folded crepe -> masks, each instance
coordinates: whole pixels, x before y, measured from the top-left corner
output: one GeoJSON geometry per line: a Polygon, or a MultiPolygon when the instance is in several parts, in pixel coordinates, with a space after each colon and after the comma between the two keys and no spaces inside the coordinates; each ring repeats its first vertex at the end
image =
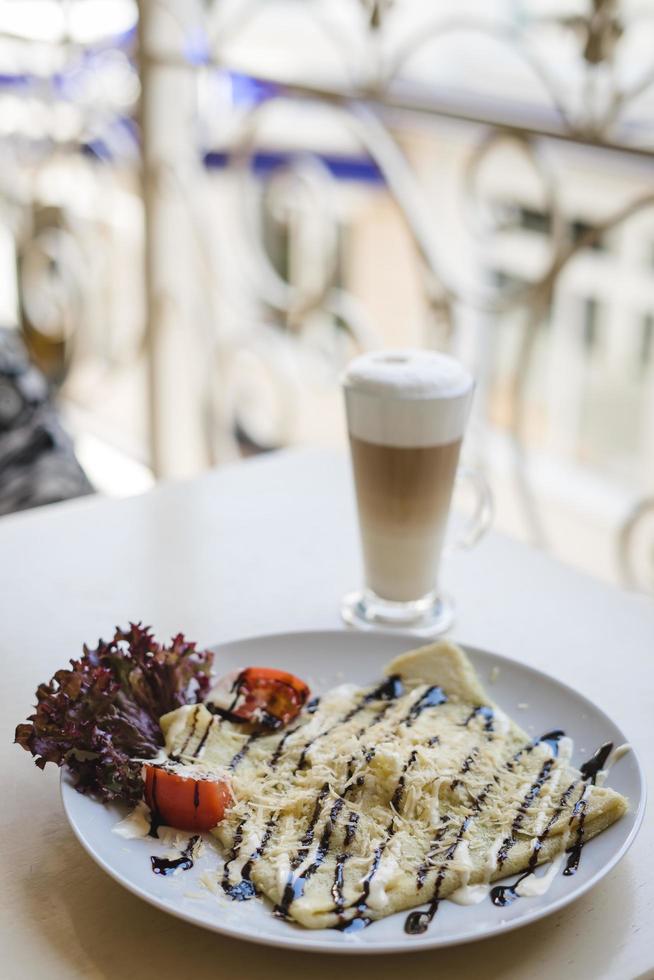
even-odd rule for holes
{"type": "MultiPolygon", "coordinates": [[[[236,901],[263,894],[273,903],[276,914],[311,928],[335,927],[355,929],[398,911],[426,905],[429,912],[409,917],[410,931],[422,932],[442,898],[473,902],[488,893],[490,883],[518,872],[529,872],[516,894],[535,894],[544,882],[532,870],[598,834],[626,812],[627,800],[611,789],[591,784],[570,762],[572,742],[556,730],[534,741],[488,697],[464,651],[450,643],[441,642],[404,654],[387,665],[384,682],[366,689],[346,683],[321,696],[282,732],[245,734],[242,726],[211,712],[205,705],[185,706],[161,718],[168,753],[183,763],[230,775],[235,804],[214,832],[226,854],[222,887],[236,901]]],[[[507,895],[494,895],[499,904],[507,895]]]]}

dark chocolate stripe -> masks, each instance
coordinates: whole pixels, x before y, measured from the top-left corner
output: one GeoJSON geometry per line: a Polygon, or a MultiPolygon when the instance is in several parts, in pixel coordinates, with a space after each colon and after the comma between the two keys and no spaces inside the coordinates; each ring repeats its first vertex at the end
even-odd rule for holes
{"type": "Polygon", "coordinates": [[[227,892],[230,885],[229,877],[231,864],[238,858],[243,838],[243,828],[247,822],[247,818],[243,818],[239,823],[236,828],[234,835],[232,846],[229,857],[225,863],[223,868],[222,887],[227,892]]]}
{"type": "MultiPolygon", "coordinates": [[[[510,904],[518,898],[517,887],[527,877],[534,873],[542,846],[565,806],[576,784],[574,781],[567,788],[561,797],[544,830],[535,840],[526,871],[511,885],[497,886],[491,890],[490,897],[494,904],[503,907],[510,904]]],[[[542,768],[536,781],[532,785],[520,806],[512,827],[511,836],[503,841],[502,847],[498,853],[498,867],[500,867],[506,858],[508,851],[515,842],[515,833],[522,823],[527,810],[550,776],[553,761],[548,760],[542,768]]],[[[542,736],[534,741],[533,746],[547,742],[556,758],[558,752],[559,741],[566,734],[560,730],[556,730],[542,736]]]]}
{"type": "Polygon", "coordinates": [[[337,856],[336,860],[332,890],[335,911],[340,915],[344,907],[343,887],[344,879],[344,868],[349,856],[349,848],[355,836],[357,827],[359,820],[359,814],[354,811],[350,811],[348,822],[346,826],[343,843],[343,849],[337,856]]]}
{"type": "Polygon", "coordinates": [[[538,739],[535,740],[535,744],[543,743],[547,744],[550,748],[554,757],[558,756],[559,746],[560,739],[565,736],[565,732],[561,730],[554,730],[543,735],[538,739]]]}
{"type": "Polygon", "coordinates": [[[274,908],[274,915],[280,918],[286,918],[290,905],[295,897],[294,886],[294,872],[300,866],[307,856],[315,835],[315,829],[320,817],[324,801],[329,792],[329,783],[324,783],[315,801],[313,811],[306,830],[301,840],[299,848],[290,860],[290,867],[280,903],[274,908]]]}
{"type": "Polygon", "coordinates": [[[470,752],[462,764],[459,770],[459,775],[451,783],[449,788],[454,789],[463,781],[459,777],[466,774],[470,769],[479,754],[479,749],[476,745],[470,752]]]}
{"type": "Polygon", "coordinates": [[[193,758],[198,758],[205,745],[210,732],[212,729],[215,722],[219,724],[223,721],[219,716],[212,716],[210,719],[208,724],[202,737],[193,753],[193,758]]]}
{"type": "MultiPolygon", "coordinates": [[[[433,860],[440,849],[440,844],[448,828],[446,826],[439,829],[433,838],[425,859],[418,869],[417,876],[417,888],[421,889],[424,885],[428,874],[432,867],[433,860]]],[[[426,919],[419,918],[421,913],[416,912],[411,924],[408,919],[405,928],[409,932],[412,928],[417,932],[424,932],[435,915],[438,903],[438,893],[432,914],[423,913],[427,915],[426,919]],[[418,923],[422,924],[425,928],[418,928],[418,923]]],[[[528,742],[500,767],[505,771],[513,771],[515,762],[519,761],[523,754],[530,753],[538,742],[528,742]]],[[[478,797],[473,804],[473,812],[476,816],[481,810],[478,797]]],[[[482,802],[485,800],[493,784],[488,784],[482,794],[482,802]]],[[[441,822],[446,824],[451,820],[447,814],[441,818],[441,822]]],[[[500,778],[497,774],[493,777],[494,784],[499,784],[500,778]]],[[[463,765],[467,762],[466,758],[463,765]]],[[[438,888],[440,892],[440,883],[438,888]]]]}
{"type": "Polygon", "coordinates": [[[393,702],[404,694],[404,688],[399,677],[391,676],[367,694],[351,709],[331,726],[318,734],[304,745],[298,761],[298,769],[305,768],[308,750],[317,742],[333,732],[342,725],[346,724],[362,711],[367,708],[375,701],[381,700],[390,703],[383,707],[374,717],[370,726],[365,726],[364,731],[383,717],[392,705],[393,702]]]}
{"type": "Polygon", "coordinates": [[[489,732],[489,733],[494,731],[493,720],[494,722],[494,710],[489,706],[481,705],[474,708],[463,723],[463,727],[467,727],[475,717],[480,716],[484,719],[484,731],[489,732]]]}
{"type": "Polygon", "coordinates": [[[549,759],[543,765],[538,776],[531,786],[520,804],[515,818],[512,825],[510,835],[504,839],[497,855],[498,868],[501,868],[510,850],[516,842],[516,835],[522,824],[529,808],[540,792],[543,786],[550,777],[554,759],[549,759]]]}
{"type": "Polygon", "coordinates": [[[280,758],[282,757],[284,748],[289,737],[304,726],[303,725],[299,725],[287,730],[278,742],[278,743],[268,763],[269,767],[274,770],[279,762],[280,758]]]}
{"type": "Polygon", "coordinates": [[[151,794],[150,821],[148,836],[158,839],[158,829],[161,824],[161,819],[157,802],[157,770],[155,767],[152,775],[151,794]]]}
{"type": "Polygon", "coordinates": [[[582,777],[585,781],[590,781],[592,785],[596,785],[596,778],[600,771],[604,766],[613,748],[613,742],[606,742],[599,748],[589,760],[580,766],[580,770],[582,777]]]}
{"type": "Polygon", "coordinates": [[[439,906],[442,884],[446,875],[449,863],[453,858],[459,845],[471,822],[481,811],[493,784],[489,782],[474,801],[469,815],[465,817],[460,826],[455,839],[445,852],[445,858],[439,867],[435,882],[433,895],[427,910],[416,910],[409,914],[405,921],[405,931],[410,934],[420,934],[425,932],[433,919],[439,906]]]}
{"type": "Polygon", "coordinates": [[[438,686],[434,685],[429,687],[417,701],[412,706],[406,717],[405,722],[408,727],[412,727],[413,723],[425,709],[438,706],[447,702],[448,698],[444,691],[438,686]]]}
{"type": "MultiPolygon", "coordinates": [[[[342,920],[336,928],[344,932],[356,932],[370,924],[372,920],[366,915],[371,885],[385,851],[395,832],[395,817],[393,817],[387,827],[383,837],[375,849],[370,867],[362,883],[362,890],[358,897],[346,908],[355,908],[355,914],[346,920],[342,920]]],[[[405,785],[407,772],[414,764],[418,754],[418,749],[414,748],[403,766],[401,774],[391,799],[391,804],[399,814],[401,808],[405,785]]],[[[337,862],[334,886],[332,890],[332,896],[336,891],[335,910],[341,917],[344,910],[342,902],[342,865],[337,862]],[[337,882],[336,875],[341,879],[337,882]]],[[[430,746],[438,743],[437,737],[433,737],[426,743],[430,746]]],[[[343,856],[347,858],[346,852],[343,856]]]]}
{"type": "Polygon", "coordinates": [[[405,694],[404,686],[400,675],[390,675],[363,698],[364,703],[369,703],[376,700],[393,701],[398,699],[405,694]]]}
{"type": "Polygon", "coordinates": [[[417,873],[417,887],[419,891],[424,885],[427,876],[432,867],[432,861],[438,851],[438,846],[448,829],[446,825],[451,819],[448,815],[443,815],[440,823],[446,824],[438,830],[432,839],[430,846],[424,861],[419,867],[417,873]]]}
{"type": "MultiPolygon", "coordinates": [[[[240,880],[232,885],[229,881],[229,869],[227,864],[225,868],[222,883],[223,890],[235,901],[244,901],[255,897],[257,893],[256,888],[251,878],[252,867],[265,851],[276,824],[276,818],[272,817],[266,822],[264,833],[260,843],[243,866],[240,880]]],[[[247,821],[243,820],[236,831],[241,831],[236,856],[239,854],[242,841],[242,826],[247,821]]]]}
{"type": "Polygon", "coordinates": [[[180,757],[184,755],[187,748],[195,735],[198,717],[202,705],[200,704],[195,706],[192,723],[189,734],[187,736],[179,752],[180,753],[171,754],[169,757],[175,761],[179,761],[180,757]]]}
{"type": "Polygon", "coordinates": [[[586,789],[586,784],[585,782],[581,793],[575,804],[569,822],[570,827],[576,818],[578,822],[576,839],[574,844],[568,851],[568,856],[563,874],[566,876],[572,876],[577,872],[584,843],[584,830],[587,807],[587,803],[584,797],[586,789]]]}
{"type": "Polygon", "coordinates": [[[164,857],[150,856],[152,870],[156,875],[167,876],[173,874],[178,870],[186,871],[193,867],[195,855],[194,849],[200,840],[199,835],[191,837],[187,845],[181,852],[177,858],[170,859],[164,857]]]}
{"type": "MultiPolygon", "coordinates": [[[[364,726],[359,732],[359,736],[383,718],[386,713],[392,706],[392,697],[400,695],[401,689],[398,685],[397,679],[390,678],[363,698],[361,702],[344,717],[348,720],[360,710],[375,700],[383,700],[388,702],[373,716],[370,726],[364,726]]],[[[284,735],[277,746],[273,758],[275,765],[277,764],[281,755],[286,738],[301,726],[295,726],[297,727],[284,735]]],[[[315,820],[319,820],[320,808],[324,794],[325,786],[316,800],[314,811],[315,820]]],[[[302,861],[306,856],[306,852],[297,862],[294,867],[292,866],[289,878],[285,887],[285,891],[289,886],[289,882],[292,878],[292,873],[295,869],[302,861]]],[[[338,725],[343,723],[343,718],[328,729],[321,733],[316,738],[320,737],[334,730],[338,725]]],[[[347,787],[340,796],[344,796],[354,786],[360,786],[363,782],[363,776],[360,777],[352,787],[347,787]]],[[[304,746],[303,755],[306,754],[306,749],[317,739],[313,739],[304,746]]],[[[245,895],[238,894],[233,896],[238,898],[247,897],[253,897],[249,894],[245,895]]],[[[239,761],[240,752],[234,758],[239,761]]],[[[311,830],[311,836],[315,828],[315,822],[311,830]]],[[[304,837],[301,846],[301,851],[304,846],[304,837]]],[[[348,781],[351,776],[351,771],[349,770],[348,781]]],[[[354,757],[350,761],[350,766],[352,765],[354,757]]],[[[238,888],[238,886],[233,886],[233,890],[238,888]]],[[[353,827],[357,826],[354,823],[353,827]]]]}
{"type": "Polygon", "coordinates": [[[513,903],[519,896],[517,888],[521,882],[534,873],[543,844],[564,808],[577,782],[572,782],[562,795],[543,832],[535,839],[527,868],[512,885],[496,886],[490,892],[491,901],[497,906],[504,907],[513,903]]]}
{"type": "Polygon", "coordinates": [[[341,796],[334,803],[325,823],[313,861],[306,870],[293,879],[287,881],[281,901],[275,912],[278,917],[287,918],[291,903],[303,895],[306,884],[313,876],[324,862],[338,817],[345,804],[345,800],[341,796]]]}
{"type": "Polygon", "coordinates": [[[408,759],[404,764],[401,775],[399,779],[391,800],[391,806],[397,811],[401,804],[404,792],[407,771],[414,763],[417,757],[418,752],[417,748],[414,748],[411,753],[408,759]]]}
{"type": "Polygon", "coordinates": [[[232,758],[229,763],[227,768],[231,771],[235,770],[250,750],[255,741],[264,735],[270,733],[263,731],[259,731],[251,734],[244,743],[241,748],[232,758]]]}

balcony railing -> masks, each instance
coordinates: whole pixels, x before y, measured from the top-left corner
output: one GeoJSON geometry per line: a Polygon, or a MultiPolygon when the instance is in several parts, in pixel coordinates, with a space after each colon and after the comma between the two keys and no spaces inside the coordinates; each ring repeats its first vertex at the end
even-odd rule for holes
{"type": "Polygon", "coordinates": [[[233,456],[306,440],[338,441],[338,374],[348,356],[359,348],[386,343],[421,343],[453,349],[472,364],[479,378],[477,414],[468,449],[491,473],[508,526],[540,545],[555,547],[567,533],[565,520],[551,516],[562,506],[612,530],[615,552],[609,558],[629,584],[652,589],[651,547],[654,513],[647,462],[654,447],[653,343],[654,287],[654,129],[654,20],[612,0],[594,0],[583,14],[549,16],[547,5],[493,5],[477,2],[428,5],[407,1],[182,3],[178,0],[140,0],[138,23],[129,24],[129,4],[115,4],[123,19],[118,36],[83,39],[72,20],[54,37],[36,40],[7,31],[2,44],[14,67],[0,81],[0,120],[6,157],[5,208],[18,255],[22,323],[38,333],[38,310],[28,295],[57,296],[61,314],[61,373],[67,398],[100,417],[93,381],[130,389],[136,426],[114,413],[116,438],[133,451],[147,422],[146,457],[157,475],[185,474],[233,456]],[[6,108],[21,103],[46,107],[45,134],[36,140],[6,108]],[[82,288],[95,261],[94,290],[82,288]],[[97,251],[108,258],[104,274],[97,271],[97,251]],[[138,400],[147,378],[147,408],[138,400]],[[86,181],[87,211],[79,202],[86,181]]]}

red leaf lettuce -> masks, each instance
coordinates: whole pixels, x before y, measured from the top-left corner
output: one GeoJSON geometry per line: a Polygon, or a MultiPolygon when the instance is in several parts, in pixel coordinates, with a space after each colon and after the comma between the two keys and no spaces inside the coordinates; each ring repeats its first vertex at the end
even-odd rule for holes
{"type": "Polygon", "coordinates": [[[142,797],[141,763],[134,760],[155,757],[164,743],[158,720],[161,715],[182,705],[199,701],[209,690],[213,653],[199,651],[179,633],[166,647],[156,643],[150,629],[132,623],[127,631],[117,629],[111,642],[99,641],[96,650],[84,646],[82,659],[71,661],[71,669],[59,669],[49,683],[38,686],[36,712],[16,728],[15,741],[35,756],[36,765],[43,769],[47,762],[68,766],[78,791],[92,794],[104,801],[121,800],[134,804],[142,797]]]}

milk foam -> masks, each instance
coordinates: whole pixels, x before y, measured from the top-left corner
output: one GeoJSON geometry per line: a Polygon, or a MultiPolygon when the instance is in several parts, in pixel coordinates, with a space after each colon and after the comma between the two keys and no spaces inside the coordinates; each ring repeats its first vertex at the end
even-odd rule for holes
{"type": "Polygon", "coordinates": [[[344,384],[349,432],[355,437],[375,444],[412,448],[442,445],[462,439],[470,407],[474,385],[473,378],[464,366],[452,357],[435,351],[412,349],[401,349],[367,353],[353,360],[348,367],[344,377],[344,384]]]}

